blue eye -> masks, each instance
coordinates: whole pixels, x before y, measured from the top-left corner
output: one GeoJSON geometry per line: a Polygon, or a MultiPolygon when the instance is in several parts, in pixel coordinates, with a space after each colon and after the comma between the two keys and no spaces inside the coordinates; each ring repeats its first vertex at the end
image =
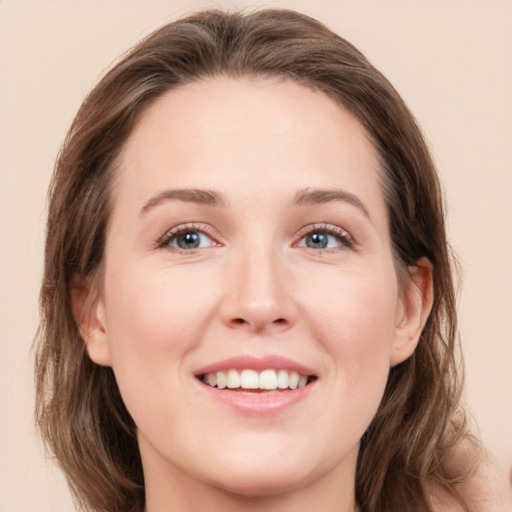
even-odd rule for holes
{"type": "Polygon", "coordinates": [[[173,240],[179,248],[183,249],[198,248],[201,243],[201,234],[197,232],[187,232],[179,235],[173,240]]]}
{"type": "Polygon", "coordinates": [[[325,250],[341,248],[351,248],[354,246],[354,242],[350,235],[343,229],[333,226],[315,227],[308,232],[304,234],[297,245],[300,247],[306,247],[312,249],[325,250]]]}
{"type": "Polygon", "coordinates": [[[199,229],[192,226],[184,226],[172,230],[165,234],[158,243],[158,247],[174,249],[180,251],[193,251],[191,250],[210,247],[218,245],[215,241],[202,230],[199,229]]]}
{"type": "MultiPolygon", "coordinates": [[[[333,246],[333,240],[329,240],[334,238],[333,236],[325,233],[316,232],[306,235],[305,239],[305,243],[307,247],[314,248],[319,248],[323,249],[328,247],[330,243],[333,246]]],[[[334,240],[334,244],[336,244],[337,240],[334,240]]]]}

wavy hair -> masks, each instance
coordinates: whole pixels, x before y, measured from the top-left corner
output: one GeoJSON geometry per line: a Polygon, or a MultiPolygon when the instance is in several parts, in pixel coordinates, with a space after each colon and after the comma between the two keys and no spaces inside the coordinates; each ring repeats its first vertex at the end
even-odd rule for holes
{"type": "Polygon", "coordinates": [[[478,453],[478,442],[469,434],[465,414],[461,407],[462,369],[458,354],[457,325],[452,260],[445,233],[442,195],[432,158],[414,118],[392,85],[355,47],[312,18],[287,10],[264,10],[249,14],[215,10],[200,12],[162,27],[140,42],[111,69],[85,99],[74,120],[59,155],[50,187],[44,274],[40,297],[41,323],[36,339],[36,421],[49,450],[54,453],[81,508],[98,512],[141,512],[144,507],[144,481],[134,423],[123,403],[112,370],[93,363],[88,356],[75,319],[70,296],[77,279],[100,280],[110,208],[110,190],[116,159],[141,113],[164,92],[198,80],[219,76],[260,78],[283,77],[323,92],[354,114],[364,126],[380,157],[381,176],[397,268],[406,268],[425,255],[434,267],[434,304],[414,355],[391,369],[381,406],[361,441],[356,474],[355,500],[360,512],[433,511],[429,493],[434,485],[472,511],[462,485],[471,471],[472,454],[478,453]],[[454,456],[460,445],[469,446],[464,459],[454,456]]]}

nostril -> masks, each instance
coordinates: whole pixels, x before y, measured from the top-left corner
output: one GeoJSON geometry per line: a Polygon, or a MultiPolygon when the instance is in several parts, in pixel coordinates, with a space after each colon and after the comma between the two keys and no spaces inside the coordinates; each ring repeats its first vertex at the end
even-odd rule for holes
{"type": "Polygon", "coordinates": [[[247,317],[243,316],[238,317],[234,316],[227,320],[227,325],[235,329],[246,329],[259,332],[267,329],[279,331],[285,330],[291,326],[291,323],[289,319],[285,317],[276,317],[275,315],[273,320],[271,315],[248,315],[247,317]]]}

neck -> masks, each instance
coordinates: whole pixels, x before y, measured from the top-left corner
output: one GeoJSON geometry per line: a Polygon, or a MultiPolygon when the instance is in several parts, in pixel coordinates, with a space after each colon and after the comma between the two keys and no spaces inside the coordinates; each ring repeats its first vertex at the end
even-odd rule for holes
{"type": "Polygon", "coordinates": [[[325,512],[357,512],[354,501],[355,466],[357,455],[357,448],[351,456],[350,465],[336,468],[317,478],[306,482],[300,482],[286,489],[267,490],[263,492],[253,492],[249,495],[233,492],[217,485],[192,478],[180,469],[167,467],[165,471],[158,471],[154,468],[145,467],[146,505],[145,512],[169,512],[175,510],[182,512],[238,512],[242,510],[246,512],[309,512],[313,510],[321,510],[325,512]]]}

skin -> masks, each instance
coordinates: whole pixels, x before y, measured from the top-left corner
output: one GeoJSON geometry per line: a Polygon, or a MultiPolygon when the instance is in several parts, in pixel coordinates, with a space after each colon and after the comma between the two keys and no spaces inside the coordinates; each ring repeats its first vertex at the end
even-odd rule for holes
{"type": "Polygon", "coordinates": [[[432,270],[426,259],[409,269],[412,279],[399,289],[391,248],[385,204],[380,186],[378,157],[363,128],[353,116],[327,96],[290,81],[219,78],[187,85],[163,95],[145,111],[122,150],[112,193],[113,209],[108,229],[101,288],[81,328],[92,361],[113,367],[125,404],[136,422],[146,484],[147,512],[240,510],[261,511],[353,511],[355,469],[359,440],[378,409],[390,367],[408,358],[414,350],[432,303],[432,270]],[[307,397],[286,410],[270,415],[246,414],[211,399],[193,374],[205,365],[239,354],[256,356],[281,355],[313,368],[318,378],[307,397]],[[208,189],[223,195],[224,207],[175,199],[154,199],[165,190],[208,189]],[[297,192],[307,189],[337,189],[361,201],[336,200],[311,204],[292,204],[297,192]],[[179,249],[176,238],[162,236],[183,225],[200,236],[200,247],[179,249]],[[327,236],[328,248],[309,247],[313,232],[327,236]]]}

